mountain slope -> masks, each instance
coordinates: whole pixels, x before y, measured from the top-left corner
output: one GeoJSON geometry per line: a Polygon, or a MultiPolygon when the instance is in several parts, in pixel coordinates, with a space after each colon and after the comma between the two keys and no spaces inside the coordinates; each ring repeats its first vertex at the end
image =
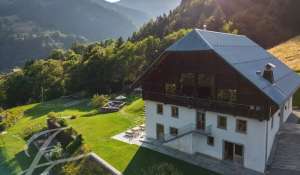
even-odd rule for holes
{"type": "Polygon", "coordinates": [[[0,0],[0,72],[9,70],[15,66],[22,66],[27,59],[34,59],[47,56],[52,49],[59,48],[69,48],[73,42],[97,41],[107,39],[130,36],[137,28],[134,21],[140,25],[147,18],[146,15],[140,12],[122,7],[117,7],[113,8],[110,4],[107,6],[87,0],[29,0],[25,1],[21,0],[0,0]],[[122,15],[122,12],[126,13],[128,15],[122,15]],[[129,19],[131,14],[132,19],[129,19]]]}
{"type": "Polygon", "coordinates": [[[129,19],[138,27],[142,26],[145,23],[151,18],[147,13],[142,10],[144,9],[139,10],[131,8],[126,7],[118,4],[119,3],[111,3],[107,2],[104,0],[92,0],[92,2],[94,2],[105,8],[114,10],[116,12],[127,17],[129,19]]]}
{"type": "Polygon", "coordinates": [[[295,70],[295,71],[300,72],[300,36],[297,36],[281,44],[270,49],[269,52],[271,53],[282,60],[284,62],[290,67],[295,70]]]}
{"type": "Polygon", "coordinates": [[[130,35],[136,28],[130,20],[115,11],[101,6],[88,0],[31,0],[27,1],[19,0],[15,0],[13,4],[6,6],[2,6],[0,14],[2,16],[8,16],[15,15],[26,21],[33,21],[43,28],[59,30],[64,33],[70,33],[83,36],[93,41],[115,37],[114,38],[121,36],[125,37],[130,35]],[[118,27],[122,25],[122,28],[118,27]]]}
{"type": "Polygon", "coordinates": [[[160,17],[154,22],[150,22],[132,37],[133,40],[139,40],[150,35],[162,37],[171,32],[176,31],[182,28],[202,28],[205,23],[209,30],[232,32],[233,29],[237,29],[240,34],[246,35],[261,45],[267,48],[271,47],[295,35],[299,34],[300,28],[300,12],[298,8],[300,5],[300,1],[296,0],[286,0],[282,1],[274,0],[183,0],[179,7],[167,16],[160,17]]]}
{"type": "Polygon", "coordinates": [[[169,13],[169,11],[174,9],[175,8],[179,5],[181,0],[121,0],[116,4],[122,5],[122,6],[138,10],[145,12],[150,16],[153,18],[163,14],[164,13],[169,13]]]}

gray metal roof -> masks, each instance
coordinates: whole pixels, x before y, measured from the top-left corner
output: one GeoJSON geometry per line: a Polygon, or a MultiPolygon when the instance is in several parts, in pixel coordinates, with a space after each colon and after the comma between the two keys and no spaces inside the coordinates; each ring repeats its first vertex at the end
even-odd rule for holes
{"type": "Polygon", "coordinates": [[[183,51],[197,51],[212,50],[222,58],[258,88],[278,105],[282,105],[300,86],[300,77],[283,63],[254,42],[245,36],[241,35],[228,34],[224,33],[195,29],[185,37],[174,44],[166,50],[170,52],[183,51]],[[255,72],[259,71],[263,71],[266,64],[271,63],[275,65],[274,72],[274,85],[255,72]]]}

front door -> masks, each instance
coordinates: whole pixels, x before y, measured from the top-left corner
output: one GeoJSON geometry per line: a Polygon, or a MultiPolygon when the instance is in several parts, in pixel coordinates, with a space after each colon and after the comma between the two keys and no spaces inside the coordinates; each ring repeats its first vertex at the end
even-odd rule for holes
{"type": "Polygon", "coordinates": [[[241,145],[225,141],[224,144],[224,160],[227,160],[235,162],[242,165],[244,160],[244,149],[243,145],[241,145]]]}
{"type": "Polygon", "coordinates": [[[205,112],[203,112],[197,111],[196,122],[196,129],[199,130],[205,130],[205,125],[206,121],[205,112]]]}
{"type": "Polygon", "coordinates": [[[157,124],[156,128],[157,140],[163,141],[164,139],[164,125],[160,124],[157,124]]]}

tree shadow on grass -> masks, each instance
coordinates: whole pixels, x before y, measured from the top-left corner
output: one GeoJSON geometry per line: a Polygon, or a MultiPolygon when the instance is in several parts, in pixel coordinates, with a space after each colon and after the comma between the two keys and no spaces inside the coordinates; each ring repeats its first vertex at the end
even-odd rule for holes
{"type": "Polygon", "coordinates": [[[55,100],[43,103],[38,104],[31,108],[25,111],[24,114],[29,117],[34,118],[40,117],[46,115],[51,112],[62,112],[67,109],[77,111],[84,112],[88,112],[92,110],[93,108],[88,105],[88,100],[80,100],[78,101],[79,103],[72,106],[65,105],[72,102],[72,100],[60,99],[57,100],[55,100]]]}
{"type": "Polygon", "coordinates": [[[7,160],[8,156],[7,156],[5,148],[1,147],[3,148],[0,148],[0,174],[10,175],[11,174],[17,174],[20,167],[23,170],[27,168],[28,167],[30,162],[31,162],[29,158],[28,159],[23,151],[15,155],[15,156],[13,159],[7,160]]]}
{"type": "MultiPolygon", "coordinates": [[[[126,168],[123,173],[125,175],[151,175],[151,169],[156,167],[162,164],[168,164],[175,168],[177,173],[184,175],[216,175],[216,174],[210,171],[201,168],[196,166],[177,159],[171,157],[146,148],[140,147],[126,168]]],[[[172,173],[164,172],[161,174],[172,175],[172,173]]]]}

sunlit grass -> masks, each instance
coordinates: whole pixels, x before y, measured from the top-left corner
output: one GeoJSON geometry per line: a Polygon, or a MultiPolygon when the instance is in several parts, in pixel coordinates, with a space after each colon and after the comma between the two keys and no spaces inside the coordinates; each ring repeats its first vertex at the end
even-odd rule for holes
{"type": "Polygon", "coordinates": [[[67,120],[69,125],[73,127],[78,133],[82,134],[85,142],[91,150],[110,163],[125,175],[140,175],[144,169],[150,166],[166,162],[174,165],[178,170],[184,174],[195,175],[211,175],[212,173],[203,169],[181,161],[144,148],[114,140],[111,137],[128,129],[144,122],[144,102],[140,99],[129,100],[129,104],[122,110],[120,112],[108,114],[97,114],[97,110],[91,107],[88,100],[81,100],[79,105],[67,108],[64,104],[69,102],[66,100],[56,100],[42,104],[36,104],[17,107],[9,110],[11,112],[15,114],[24,114],[24,117],[14,126],[9,129],[7,134],[0,137],[0,174],[10,175],[11,174],[15,174],[27,168],[31,161],[24,155],[23,150],[25,142],[21,137],[25,128],[32,125],[45,124],[46,122],[47,114],[52,111],[59,113],[61,117],[76,115],[78,119],[72,120],[67,120]]]}
{"type": "Polygon", "coordinates": [[[295,71],[300,72],[300,36],[298,36],[293,38],[288,41],[281,44],[269,50],[270,54],[271,53],[282,60],[284,62],[290,67],[295,70],[295,71]]]}

